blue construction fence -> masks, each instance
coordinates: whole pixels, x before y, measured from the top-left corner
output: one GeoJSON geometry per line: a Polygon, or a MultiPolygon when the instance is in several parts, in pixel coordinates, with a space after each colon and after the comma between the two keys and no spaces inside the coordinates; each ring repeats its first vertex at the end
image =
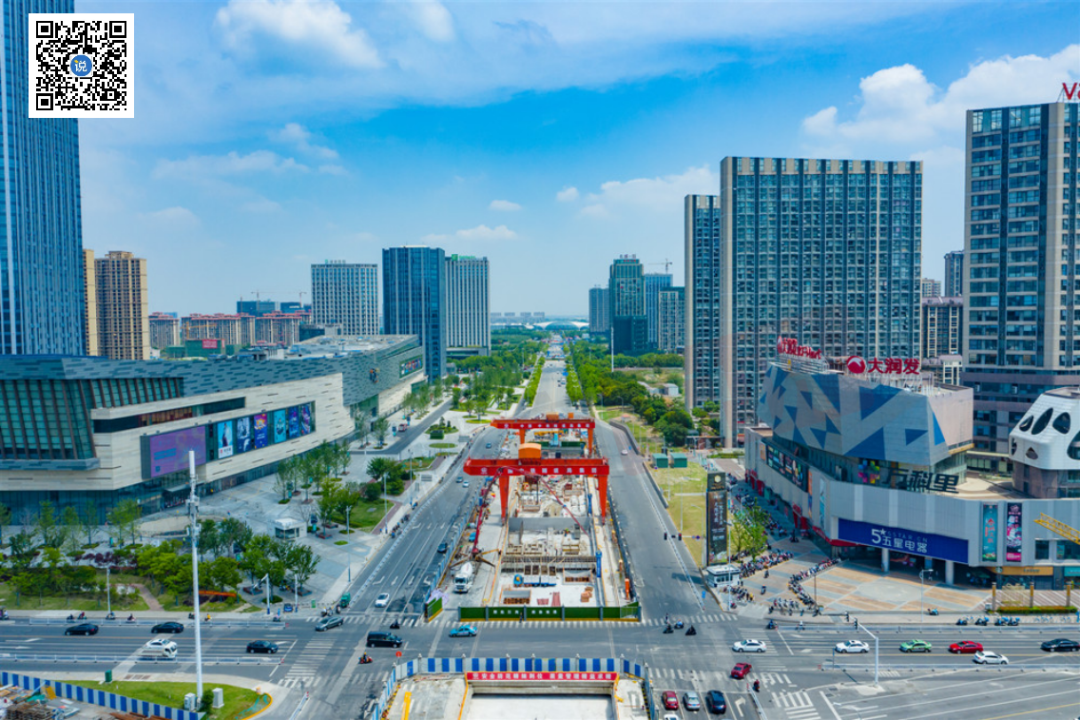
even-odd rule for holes
{"type": "Polygon", "coordinates": [[[93,689],[67,683],[49,680],[23,674],[7,672],[0,672],[0,685],[7,686],[14,685],[30,691],[36,691],[45,686],[52,687],[56,696],[77,702],[81,702],[105,707],[111,710],[159,716],[171,720],[199,720],[199,713],[134,699],[101,690],[93,689]]]}
{"type": "Polygon", "coordinates": [[[370,718],[380,718],[388,708],[398,681],[419,674],[462,674],[466,672],[616,672],[641,678],[646,674],[643,664],[620,658],[464,658],[417,658],[394,666],[375,704],[370,718]]]}

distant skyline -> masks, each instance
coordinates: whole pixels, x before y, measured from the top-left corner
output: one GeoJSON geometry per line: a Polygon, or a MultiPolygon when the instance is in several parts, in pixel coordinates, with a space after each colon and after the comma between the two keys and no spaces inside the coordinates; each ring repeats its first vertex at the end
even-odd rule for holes
{"type": "Polygon", "coordinates": [[[147,259],[151,311],[229,312],[238,299],[310,300],[310,265],[328,259],[381,264],[382,248],[421,243],[490,259],[492,310],[585,316],[588,288],[604,281],[613,258],[632,252],[654,274],[670,259],[675,285],[683,285],[683,196],[718,192],[720,160],[730,155],[924,161],[923,276],[943,279],[943,255],[963,247],[964,111],[973,108],[1054,101],[1065,83],[1080,80],[1075,3],[789,3],[782,7],[729,3],[610,3],[306,3],[289,0],[194,2],[76,2],[76,12],[135,12],[136,118],[80,121],[84,246],[100,253],[121,249],[147,259]]]}

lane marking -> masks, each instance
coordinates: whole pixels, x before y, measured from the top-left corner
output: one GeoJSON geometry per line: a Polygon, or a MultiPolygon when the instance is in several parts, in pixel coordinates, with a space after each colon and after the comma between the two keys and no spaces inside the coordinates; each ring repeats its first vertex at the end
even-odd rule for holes
{"type": "Polygon", "coordinates": [[[1053,710],[1080,706],[1080,703],[1070,703],[1068,704],[1020,712],[1007,715],[996,716],[993,718],[986,718],[983,720],[1001,720],[1005,718],[1017,717],[1023,715],[1027,715],[1033,713],[1038,713],[1053,710]]]}

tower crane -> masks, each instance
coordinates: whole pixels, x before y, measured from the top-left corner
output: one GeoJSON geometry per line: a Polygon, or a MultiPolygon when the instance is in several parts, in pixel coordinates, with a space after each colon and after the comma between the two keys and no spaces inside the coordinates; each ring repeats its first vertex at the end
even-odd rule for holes
{"type": "Polygon", "coordinates": [[[661,262],[646,263],[650,266],[656,266],[660,265],[664,266],[664,273],[669,274],[670,265],[674,263],[666,258],[661,262]]]}

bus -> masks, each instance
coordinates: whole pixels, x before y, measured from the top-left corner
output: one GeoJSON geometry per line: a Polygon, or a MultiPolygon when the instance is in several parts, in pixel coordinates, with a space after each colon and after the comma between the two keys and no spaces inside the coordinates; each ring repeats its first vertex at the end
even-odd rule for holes
{"type": "Polygon", "coordinates": [[[740,569],[737,566],[731,565],[714,566],[705,567],[705,579],[707,584],[711,587],[721,590],[725,588],[740,586],[742,582],[740,569]]]}

